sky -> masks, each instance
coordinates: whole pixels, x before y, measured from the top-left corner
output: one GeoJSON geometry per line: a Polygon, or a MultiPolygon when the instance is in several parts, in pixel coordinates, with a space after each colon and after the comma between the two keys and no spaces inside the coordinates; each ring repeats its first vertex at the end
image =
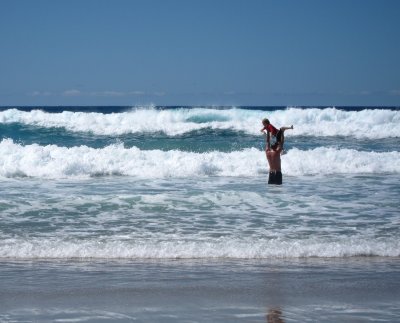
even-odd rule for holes
{"type": "Polygon", "coordinates": [[[241,106],[400,106],[400,0],[291,0],[132,0],[128,1],[60,0],[0,0],[0,106],[121,105],[125,106],[162,105],[241,106]]]}

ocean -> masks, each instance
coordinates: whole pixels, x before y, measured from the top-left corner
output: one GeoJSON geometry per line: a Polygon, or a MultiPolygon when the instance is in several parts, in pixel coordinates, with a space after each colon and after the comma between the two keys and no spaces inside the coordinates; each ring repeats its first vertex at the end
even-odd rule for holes
{"type": "Polygon", "coordinates": [[[9,322],[133,321],[156,322],[299,322],[331,322],[400,321],[400,108],[391,107],[145,107],[0,107],[0,321],[9,322]],[[282,157],[283,186],[267,185],[268,171],[261,120],[266,117],[277,127],[294,125],[294,129],[285,131],[285,151],[282,157]]]}

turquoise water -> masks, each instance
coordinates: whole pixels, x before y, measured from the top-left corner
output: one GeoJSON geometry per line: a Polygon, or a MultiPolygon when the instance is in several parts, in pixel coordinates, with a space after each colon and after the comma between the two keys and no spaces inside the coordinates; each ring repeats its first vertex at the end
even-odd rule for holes
{"type": "Polygon", "coordinates": [[[82,180],[14,179],[1,182],[2,200],[0,207],[2,215],[2,230],[1,253],[3,258],[57,258],[153,259],[176,258],[235,258],[252,259],[269,258],[377,256],[397,257],[400,249],[398,204],[399,188],[399,176],[375,175],[342,175],[329,178],[287,177],[284,187],[270,187],[266,186],[266,174],[259,179],[220,177],[196,179],[172,179],[135,180],[119,176],[110,178],[104,177],[82,180]]]}
{"type": "MultiPolygon", "coordinates": [[[[315,286],[330,266],[354,276],[357,288],[378,281],[375,291],[384,294],[384,303],[373,303],[368,293],[370,318],[384,317],[386,321],[395,321],[399,314],[399,304],[390,288],[390,280],[399,278],[398,261],[400,254],[400,220],[398,197],[400,193],[400,110],[393,108],[213,108],[179,107],[169,108],[76,107],[55,109],[1,108],[0,115],[0,261],[2,280],[0,297],[4,300],[13,296],[17,303],[2,307],[4,320],[34,318],[38,320],[99,320],[101,316],[128,321],[133,318],[165,321],[166,315],[175,315],[158,298],[157,309],[146,312],[154,294],[163,290],[165,281],[154,277],[154,290],[135,281],[127,292],[137,303],[140,293],[132,290],[144,288],[144,301],[133,312],[126,307],[111,307],[109,315],[99,311],[113,296],[94,297],[93,303],[74,312],[68,295],[77,295],[86,301],[91,288],[75,286],[58,296],[64,302],[53,304],[53,311],[44,305],[57,292],[34,272],[49,273],[49,280],[55,282],[62,277],[71,282],[76,275],[83,286],[90,281],[96,291],[105,291],[90,278],[100,270],[98,279],[113,279],[106,286],[123,294],[130,263],[137,270],[148,270],[156,276],[158,270],[172,270],[174,274],[166,278],[177,293],[177,303],[188,297],[207,304],[207,292],[214,283],[224,284],[233,279],[231,290],[222,289],[213,309],[217,320],[264,320],[273,301],[260,286],[259,265],[246,266],[257,262],[267,269],[283,271],[298,268],[297,260],[302,262],[300,273],[283,280],[281,288],[286,291],[296,285],[296,278],[315,286]],[[276,127],[293,124],[295,129],[286,131],[285,153],[282,157],[283,186],[267,186],[268,166],[264,154],[265,139],[260,132],[263,117],[268,117],[276,127]],[[34,293],[41,291],[43,299],[29,308],[27,299],[34,297],[23,289],[14,290],[23,276],[28,275],[42,287],[28,285],[34,293]],[[229,294],[247,283],[256,296],[248,301],[237,299],[231,302],[229,294]],[[204,279],[206,283],[193,286],[200,294],[180,294],[186,281],[178,279],[179,275],[193,279],[204,279]],[[382,272],[390,271],[390,276],[378,278],[362,268],[378,265],[382,272]],[[231,267],[236,268],[231,276],[226,276],[231,267]],[[184,267],[172,266],[176,260],[184,267]],[[362,265],[346,267],[348,262],[362,265]],[[316,280],[309,278],[312,273],[317,273],[316,280]],[[231,305],[238,308],[233,315],[231,305]],[[192,272],[187,266],[199,269],[192,272]]],[[[314,306],[311,319],[324,314],[328,321],[336,322],[335,312],[342,311],[346,317],[356,321],[365,318],[361,311],[367,307],[360,299],[362,293],[349,294],[349,306],[327,294],[319,300],[312,297],[313,289],[306,295],[313,301],[304,305],[297,296],[292,303],[282,301],[279,305],[287,321],[296,321],[296,316],[303,317],[314,306]]],[[[332,281],[340,278],[327,273],[328,289],[345,296],[346,285],[334,288],[332,281]]],[[[177,316],[183,321],[206,313],[189,306],[190,310],[177,316]]],[[[266,275],[266,290],[275,279],[266,275]]]]}
{"type": "Polygon", "coordinates": [[[0,206],[2,221],[0,247],[0,258],[140,258],[244,258],[295,257],[400,256],[398,204],[400,168],[400,111],[396,109],[276,108],[111,108],[75,108],[71,111],[4,108],[0,113],[1,140],[0,145],[0,206]],[[294,124],[294,130],[286,131],[286,154],[281,157],[285,185],[279,188],[266,186],[268,168],[264,153],[265,139],[260,132],[262,118],[267,116],[278,126],[294,124]]]}

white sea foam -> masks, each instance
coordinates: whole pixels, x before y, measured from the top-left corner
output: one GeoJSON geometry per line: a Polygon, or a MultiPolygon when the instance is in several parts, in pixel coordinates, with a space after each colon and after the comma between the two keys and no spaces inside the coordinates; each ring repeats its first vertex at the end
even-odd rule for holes
{"type": "MultiPolygon", "coordinates": [[[[121,175],[143,178],[194,177],[199,176],[257,176],[261,173],[267,173],[267,164],[264,152],[251,148],[227,153],[215,151],[204,153],[187,152],[175,150],[168,151],[154,150],[141,150],[135,147],[125,149],[122,144],[109,146],[99,149],[82,146],[69,148],[52,145],[42,146],[35,144],[25,146],[15,143],[10,139],[3,139],[0,143],[0,177],[15,177],[24,176],[44,178],[58,178],[121,175]]],[[[328,174],[388,173],[400,173],[400,152],[367,152],[348,149],[318,148],[311,150],[290,149],[282,158],[282,165],[285,175],[328,174]]]]}
{"type": "Polygon", "coordinates": [[[249,110],[237,108],[227,109],[195,108],[190,109],[186,108],[161,110],[153,108],[143,108],[121,113],[104,114],[100,113],[70,112],[66,111],[59,113],[49,113],[38,110],[28,112],[12,109],[0,112],[0,123],[18,123],[43,127],[61,127],[73,132],[89,132],[100,135],[118,135],[130,133],[145,133],[162,132],[168,135],[176,135],[207,128],[240,131],[254,135],[258,134],[261,127],[261,120],[266,117],[277,127],[294,125],[295,129],[290,131],[291,136],[305,135],[310,136],[353,136],[357,138],[379,138],[400,137],[400,110],[368,109],[360,111],[346,111],[333,108],[319,109],[307,109],[291,108],[284,110],[271,111],[249,110]]]}
{"type": "Polygon", "coordinates": [[[118,241],[116,236],[112,240],[106,239],[87,240],[83,241],[65,240],[54,238],[31,238],[27,241],[22,238],[7,239],[0,241],[0,258],[27,258],[31,259],[42,258],[97,258],[114,259],[118,258],[135,259],[150,259],[185,258],[189,259],[226,258],[259,259],[265,258],[336,257],[369,256],[400,257],[400,243],[398,239],[378,239],[339,237],[333,241],[324,241],[320,239],[293,240],[239,239],[231,238],[199,240],[177,240],[171,239],[159,241],[145,240],[118,241]]]}

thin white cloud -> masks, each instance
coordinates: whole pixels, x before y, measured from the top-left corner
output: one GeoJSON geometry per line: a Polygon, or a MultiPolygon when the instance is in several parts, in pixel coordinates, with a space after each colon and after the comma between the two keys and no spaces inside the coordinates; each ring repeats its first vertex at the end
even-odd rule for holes
{"type": "Polygon", "coordinates": [[[164,96],[167,94],[164,92],[155,92],[150,95],[160,96],[164,96]]]}
{"type": "Polygon", "coordinates": [[[113,97],[133,96],[164,96],[166,92],[155,92],[135,91],[128,91],[126,92],[120,91],[106,90],[108,91],[92,92],[87,95],[94,96],[113,97]]]}
{"type": "Polygon", "coordinates": [[[111,97],[118,97],[125,96],[125,94],[124,92],[116,91],[101,91],[99,92],[92,92],[86,93],[83,95],[94,96],[111,97]]]}
{"type": "Polygon", "coordinates": [[[146,92],[142,91],[132,91],[127,93],[129,94],[127,95],[141,96],[146,95],[146,92]]]}
{"type": "Polygon", "coordinates": [[[64,91],[62,95],[65,96],[78,96],[82,95],[82,92],[78,90],[74,89],[70,89],[72,90],[68,90],[64,91]]]}
{"type": "Polygon", "coordinates": [[[34,96],[51,96],[52,94],[51,92],[47,91],[34,91],[30,93],[27,95],[34,96]]]}
{"type": "Polygon", "coordinates": [[[64,91],[60,93],[55,93],[48,91],[34,91],[26,94],[33,97],[45,96],[51,96],[51,95],[55,96],[76,97],[82,96],[91,97],[113,97],[136,96],[165,96],[167,92],[159,91],[149,92],[136,90],[132,91],[118,91],[112,90],[98,91],[94,91],[88,92],[75,89],[70,89],[64,91]]]}

